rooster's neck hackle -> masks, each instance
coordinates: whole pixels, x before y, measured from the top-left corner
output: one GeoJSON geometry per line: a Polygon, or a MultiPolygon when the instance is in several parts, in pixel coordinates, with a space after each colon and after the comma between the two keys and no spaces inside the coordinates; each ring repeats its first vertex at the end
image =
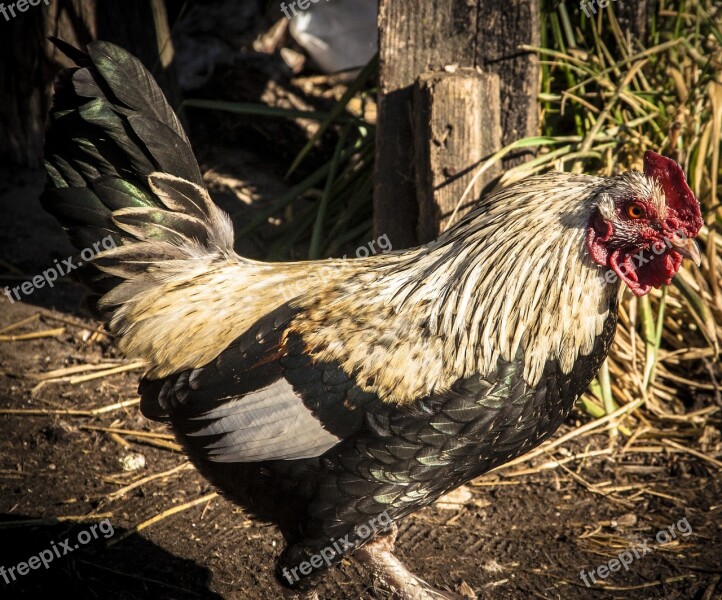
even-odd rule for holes
{"type": "Polygon", "coordinates": [[[335,295],[309,307],[304,335],[322,358],[342,361],[347,369],[359,373],[369,389],[398,403],[446,389],[460,378],[492,372],[500,358],[509,361],[520,358],[524,361],[524,378],[531,386],[537,383],[548,360],[558,360],[563,371],[569,372],[578,356],[589,354],[620,291],[619,283],[607,283],[604,270],[590,259],[585,242],[589,221],[594,211],[613,191],[614,180],[559,173],[530,178],[485,201],[450,230],[429,245],[397,255],[392,261],[375,259],[376,269],[361,272],[333,290],[335,295]],[[372,329],[386,333],[373,339],[364,332],[372,329]],[[338,339],[338,331],[345,332],[344,339],[338,339]]]}

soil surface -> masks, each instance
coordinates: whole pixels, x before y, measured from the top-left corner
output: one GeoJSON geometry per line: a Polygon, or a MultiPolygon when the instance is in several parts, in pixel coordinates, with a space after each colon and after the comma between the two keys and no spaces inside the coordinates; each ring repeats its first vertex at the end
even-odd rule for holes
{"type": "MultiPolygon", "coordinates": [[[[138,369],[81,382],[71,381],[72,373],[57,381],[37,378],[53,370],[91,364],[112,367],[129,364],[118,355],[112,340],[83,308],[83,289],[66,277],[51,288],[36,289],[19,303],[0,295],[0,566],[0,598],[47,598],[56,593],[77,599],[193,598],[272,599],[281,597],[273,577],[273,561],[283,547],[282,537],[272,526],[250,520],[242,510],[220,497],[206,497],[215,490],[191,468],[169,438],[166,427],[142,418],[137,403],[138,369]],[[44,337],[12,341],[8,336],[40,331],[44,337]],[[29,561],[37,567],[22,575],[17,564],[29,561]],[[49,560],[47,568],[33,555],[49,560]]],[[[398,554],[410,569],[437,586],[470,597],[502,599],[651,598],[709,600],[722,597],[721,471],[709,460],[687,453],[664,453],[651,441],[635,444],[636,450],[622,453],[623,440],[611,446],[608,432],[578,437],[548,453],[476,480],[454,501],[422,510],[402,522],[397,543],[398,554]],[[593,572],[596,583],[587,574],[588,588],[579,572],[593,572]],[[628,565],[613,562],[621,555],[628,565]]],[[[59,226],[39,208],[42,173],[3,173],[0,182],[0,286],[17,286],[74,253],[59,226]]],[[[319,595],[325,599],[388,598],[351,559],[330,573],[319,595]]],[[[251,184],[260,201],[269,200],[280,190],[251,184]]],[[[244,220],[245,204],[230,194],[235,220],[244,220]]],[[[588,421],[578,412],[565,425],[558,436],[588,421]]],[[[260,170],[246,156],[241,180],[260,170]]],[[[216,168],[211,178],[216,188],[225,185],[216,168]]]]}

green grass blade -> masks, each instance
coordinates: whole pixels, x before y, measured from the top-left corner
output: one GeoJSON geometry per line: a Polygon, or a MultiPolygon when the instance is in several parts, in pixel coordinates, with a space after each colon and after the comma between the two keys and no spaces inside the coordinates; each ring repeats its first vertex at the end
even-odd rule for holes
{"type": "Polygon", "coordinates": [[[361,71],[347,89],[340,100],[335,104],[329,112],[326,118],[320,125],[318,129],[295,158],[286,175],[287,178],[292,174],[324,133],[344,112],[348,103],[367,83],[370,78],[376,75],[378,68],[378,52],[361,71]]]}
{"type": "MultiPolygon", "coordinates": [[[[328,118],[329,113],[316,111],[307,111],[279,108],[260,104],[199,99],[185,99],[182,104],[183,109],[187,107],[228,112],[238,114],[253,116],[271,117],[276,118],[324,120],[328,118]]],[[[343,115],[339,115],[339,119],[349,120],[350,117],[343,115]]]]}
{"type": "Polygon", "coordinates": [[[350,131],[350,127],[348,124],[344,129],[337,144],[330,166],[329,173],[320,203],[318,209],[314,225],[309,250],[309,259],[316,259],[320,257],[322,240],[321,239],[324,222],[330,198],[330,193],[332,184],[335,180],[341,157],[342,150],[344,147],[350,131]]]}

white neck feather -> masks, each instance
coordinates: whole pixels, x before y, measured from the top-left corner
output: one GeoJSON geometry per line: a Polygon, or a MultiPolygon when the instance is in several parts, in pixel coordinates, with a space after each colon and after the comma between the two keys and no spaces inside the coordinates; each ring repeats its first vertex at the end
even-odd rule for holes
{"type": "Polygon", "coordinates": [[[463,376],[492,371],[500,358],[511,362],[521,350],[525,360],[524,377],[531,386],[539,382],[547,359],[557,359],[563,372],[569,372],[578,356],[590,353],[608,315],[611,302],[620,292],[620,285],[605,282],[605,270],[590,259],[585,242],[589,221],[599,199],[594,193],[600,190],[601,179],[560,174],[531,179],[494,197],[432,245],[416,266],[437,264],[439,268],[429,267],[437,276],[428,276],[422,289],[401,285],[392,301],[400,311],[404,306],[428,300],[430,330],[437,335],[446,333],[453,348],[449,348],[455,371],[463,376]]]}

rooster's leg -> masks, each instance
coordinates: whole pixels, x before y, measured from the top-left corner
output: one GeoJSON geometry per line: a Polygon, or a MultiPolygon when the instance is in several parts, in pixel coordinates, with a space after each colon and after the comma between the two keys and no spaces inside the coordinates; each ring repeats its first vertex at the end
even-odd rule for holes
{"type": "Polygon", "coordinates": [[[397,532],[397,528],[394,524],[392,530],[387,534],[376,538],[366,544],[354,554],[355,558],[370,569],[375,582],[390,591],[394,599],[403,600],[456,600],[460,597],[452,593],[435,589],[427,583],[410,572],[393,554],[393,550],[397,532]]]}

